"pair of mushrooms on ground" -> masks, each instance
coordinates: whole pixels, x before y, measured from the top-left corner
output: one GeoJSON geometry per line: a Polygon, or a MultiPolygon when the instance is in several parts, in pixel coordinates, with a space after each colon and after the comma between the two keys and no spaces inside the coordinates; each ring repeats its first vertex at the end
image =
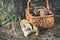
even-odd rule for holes
{"type": "Polygon", "coordinates": [[[31,34],[35,33],[35,35],[38,35],[38,30],[36,26],[32,26],[29,22],[28,20],[24,19],[20,22],[20,23],[22,31],[23,31],[25,37],[29,36],[31,34]]]}

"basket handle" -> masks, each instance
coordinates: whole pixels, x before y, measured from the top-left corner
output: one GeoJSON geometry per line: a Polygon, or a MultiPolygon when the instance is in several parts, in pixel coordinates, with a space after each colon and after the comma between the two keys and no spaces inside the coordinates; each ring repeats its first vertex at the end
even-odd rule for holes
{"type": "Polygon", "coordinates": [[[28,13],[29,11],[29,4],[31,0],[28,0],[27,5],[28,13]]]}
{"type": "MultiPolygon", "coordinates": [[[[48,0],[46,0],[46,8],[49,9],[50,9],[48,0]]],[[[29,12],[29,4],[31,0],[28,0],[27,4],[27,8],[29,12]]]]}
{"type": "Polygon", "coordinates": [[[49,9],[50,9],[48,0],[46,0],[46,8],[49,9]]]}

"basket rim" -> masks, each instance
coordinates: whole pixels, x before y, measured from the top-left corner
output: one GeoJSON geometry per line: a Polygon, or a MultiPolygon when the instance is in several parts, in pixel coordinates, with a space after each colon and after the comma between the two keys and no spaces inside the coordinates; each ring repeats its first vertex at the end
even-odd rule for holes
{"type": "MultiPolygon", "coordinates": [[[[30,14],[30,15],[29,16],[34,19],[37,18],[46,18],[54,16],[53,11],[51,15],[41,16],[35,16],[31,15],[30,12],[25,14],[30,14]]],[[[43,8],[45,6],[37,6],[34,8],[43,8]]],[[[31,9],[33,8],[29,8],[29,10],[31,9]]],[[[25,10],[28,11],[28,9],[25,10]]]]}
{"type": "Polygon", "coordinates": [[[42,16],[32,16],[32,18],[46,18],[54,16],[54,14],[50,15],[42,16]]]}
{"type": "MultiPolygon", "coordinates": [[[[33,8],[43,8],[45,6],[36,6],[33,8]]],[[[28,9],[33,9],[31,7],[28,9]]]]}

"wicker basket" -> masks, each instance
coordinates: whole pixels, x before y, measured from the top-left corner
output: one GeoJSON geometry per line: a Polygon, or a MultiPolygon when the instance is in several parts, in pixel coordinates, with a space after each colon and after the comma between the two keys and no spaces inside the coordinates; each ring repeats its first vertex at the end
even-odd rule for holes
{"type": "MultiPolygon", "coordinates": [[[[28,4],[27,2],[28,6],[26,10],[25,9],[26,13],[26,19],[28,19],[33,26],[39,26],[41,28],[52,28],[54,24],[54,14],[52,13],[51,15],[43,16],[34,16],[30,15],[33,13],[30,13],[30,10],[33,8],[29,8],[29,1],[28,4]]],[[[41,6],[37,7],[34,8],[41,8],[41,6]]]]}

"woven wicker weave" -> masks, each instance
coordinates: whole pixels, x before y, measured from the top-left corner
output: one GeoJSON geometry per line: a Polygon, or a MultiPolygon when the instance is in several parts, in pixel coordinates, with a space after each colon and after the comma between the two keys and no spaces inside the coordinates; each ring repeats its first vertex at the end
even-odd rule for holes
{"type": "MultiPolygon", "coordinates": [[[[33,13],[30,13],[30,10],[33,8],[29,8],[29,0],[27,3],[27,7],[25,11],[26,11],[26,19],[28,19],[33,26],[39,26],[41,28],[52,28],[54,24],[54,14],[52,13],[51,15],[41,16],[34,16],[30,15],[33,13]]],[[[39,7],[34,7],[37,8],[41,8],[41,6],[37,6],[39,7]]]]}

